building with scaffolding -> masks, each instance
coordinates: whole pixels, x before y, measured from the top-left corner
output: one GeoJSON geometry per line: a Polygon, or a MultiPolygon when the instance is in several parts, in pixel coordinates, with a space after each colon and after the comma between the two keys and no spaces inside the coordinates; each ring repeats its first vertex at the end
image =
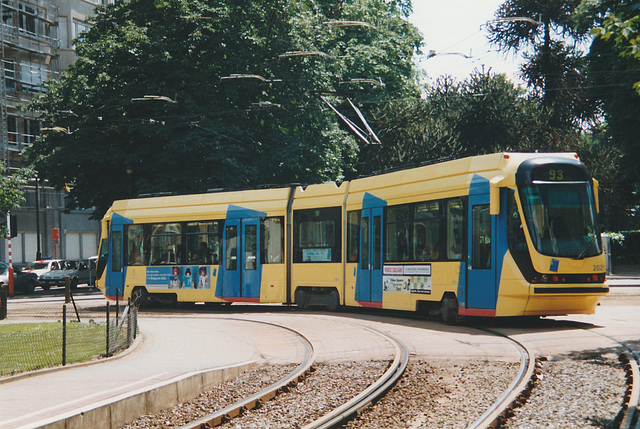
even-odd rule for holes
{"type": "MultiPolygon", "coordinates": [[[[22,167],[22,151],[33,143],[43,127],[37,113],[27,111],[24,107],[35,95],[44,91],[44,82],[50,78],[56,78],[76,60],[72,40],[88,27],[87,18],[92,14],[96,6],[114,0],[0,0],[0,13],[2,20],[0,31],[0,47],[2,58],[0,70],[0,158],[5,167],[4,174],[12,174],[22,167]]],[[[90,219],[91,211],[68,211],[65,206],[65,194],[48,186],[46,181],[33,179],[26,190],[26,202],[11,214],[17,215],[18,235],[11,240],[11,255],[14,263],[22,263],[45,257],[53,257],[74,259],[92,256],[98,252],[99,222],[90,219]],[[54,240],[54,230],[59,232],[59,239],[54,240]]],[[[0,249],[0,260],[8,260],[7,239],[0,249]]]]}

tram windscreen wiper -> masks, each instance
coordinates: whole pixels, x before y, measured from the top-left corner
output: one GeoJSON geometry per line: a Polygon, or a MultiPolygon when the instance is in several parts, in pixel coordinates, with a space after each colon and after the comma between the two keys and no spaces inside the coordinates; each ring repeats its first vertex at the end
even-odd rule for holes
{"type": "Polygon", "coordinates": [[[588,251],[596,241],[596,236],[594,235],[592,235],[589,241],[585,247],[578,256],[577,259],[579,260],[583,260],[585,257],[588,251]]]}

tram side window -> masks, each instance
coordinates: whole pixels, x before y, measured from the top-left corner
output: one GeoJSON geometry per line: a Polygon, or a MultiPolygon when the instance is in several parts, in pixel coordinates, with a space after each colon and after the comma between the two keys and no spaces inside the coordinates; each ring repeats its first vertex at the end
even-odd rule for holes
{"type": "Polygon", "coordinates": [[[99,256],[97,266],[97,270],[96,275],[98,279],[100,279],[106,267],[109,254],[109,245],[108,238],[103,238],[100,243],[99,256]]]}
{"type": "Polygon", "coordinates": [[[386,219],[384,236],[385,262],[401,262],[405,261],[414,262],[454,260],[461,260],[464,252],[465,226],[464,198],[452,198],[450,199],[434,200],[396,206],[391,206],[386,209],[386,219]]]}
{"type": "Polygon", "coordinates": [[[184,264],[182,241],[182,225],[179,223],[167,223],[163,224],[151,224],[150,246],[151,250],[150,258],[151,264],[155,265],[162,264],[184,264]]]}
{"type": "Polygon", "coordinates": [[[452,260],[458,260],[462,259],[464,247],[464,237],[465,215],[464,200],[461,198],[454,198],[447,201],[447,246],[446,244],[447,259],[452,260]]]}
{"type": "Polygon", "coordinates": [[[300,210],[294,211],[294,246],[293,250],[295,263],[306,262],[341,262],[341,253],[342,249],[341,242],[341,207],[326,208],[300,210]]]}
{"type": "Polygon", "coordinates": [[[489,205],[479,205],[473,207],[472,214],[472,267],[475,269],[491,269],[491,221],[489,205]]]}
{"type": "Polygon", "coordinates": [[[414,205],[414,233],[412,239],[413,254],[416,261],[431,261],[444,259],[442,252],[441,227],[443,219],[440,200],[418,203],[414,205]]]}
{"type": "Polygon", "coordinates": [[[203,222],[190,222],[186,224],[186,263],[193,264],[215,265],[219,263],[219,258],[221,250],[221,238],[223,223],[222,221],[207,221],[203,222]]]}
{"type": "Polygon", "coordinates": [[[237,226],[233,225],[227,225],[226,228],[226,243],[225,268],[228,270],[237,270],[238,264],[238,250],[237,248],[238,230],[237,226]]]}
{"type": "Polygon", "coordinates": [[[278,264],[284,262],[283,253],[284,255],[284,217],[271,217],[267,218],[264,218],[261,223],[261,264],[278,264]]]}
{"type": "Polygon", "coordinates": [[[514,190],[509,189],[508,204],[508,242],[510,251],[514,254],[519,254],[528,253],[525,235],[522,222],[520,216],[517,205],[514,190]]]}
{"type": "Polygon", "coordinates": [[[145,253],[144,239],[145,235],[143,225],[128,225],[125,229],[126,244],[125,251],[126,252],[125,259],[128,265],[144,265],[148,264],[148,258],[144,257],[149,255],[145,253]]]}
{"type": "Polygon", "coordinates": [[[385,261],[407,261],[413,259],[410,253],[411,249],[408,244],[412,235],[411,231],[412,227],[411,216],[411,205],[396,206],[388,207],[386,212],[385,239],[385,261]]]}
{"type": "Polygon", "coordinates": [[[356,210],[354,211],[349,211],[347,214],[347,254],[350,262],[357,262],[359,258],[360,226],[361,210],[356,210]]]}
{"type": "Polygon", "coordinates": [[[119,230],[112,233],[112,272],[120,272],[122,269],[122,264],[121,260],[122,256],[122,234],[119,230]]]}

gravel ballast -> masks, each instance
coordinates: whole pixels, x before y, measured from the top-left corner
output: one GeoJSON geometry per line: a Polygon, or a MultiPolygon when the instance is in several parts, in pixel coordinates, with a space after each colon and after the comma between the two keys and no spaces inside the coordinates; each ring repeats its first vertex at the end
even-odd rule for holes
{"type": "Polygon", "coordinates": [[[623,405],[623,398],[626,389],[624,368],[615,354],[577,354],[579,355],[554,357],[542,363],[540,376],[531,396],[524,406],[515,410],[515,414],[504,427],[515,429],[530,429],[560,427],[564,429],[579,428],[617,428],[615,420],[623,405]]]}
{"type": "MultiPolygon", "coordinates": [[[[430,360],[412,359],[404,376],[381,400],[362,411],[360,415],[346,424],[346,428],[466,428],[485,412],[506,390],[518,373],[520,363],[512,362],[473,360],[430,360]]],[[[502,427],[513,428],[613,428],[616,416],[620,411],[625,390],[625,371],[615,355],[591,355],[556,357],[542,363],[540,375],[532,394],[524,406],[515,410],[514,416],[502,427]]],[[[390,363],[383,361],[314,364],[315,372],[288,392],[282,393],[258,409],[248,411],[220,428],[298,428],[310,423],[358,394],[376,380],[387,368],[390,363]]],[[[258,367],[216,387],[193,400],[152,416],[144,416],[125,427],[129,428],[154,428],[180,426],[221,409],[272,384],[294,369],[295,365],[258,367]]]]}

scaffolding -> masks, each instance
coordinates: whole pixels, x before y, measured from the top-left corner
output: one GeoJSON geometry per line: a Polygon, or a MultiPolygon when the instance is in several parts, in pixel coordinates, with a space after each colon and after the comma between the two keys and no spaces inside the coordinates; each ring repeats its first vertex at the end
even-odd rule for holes
{"type": "Polygon", "coordinates": [[[58,37],[58,19],[59,13],[58,0],[0,0],[0,13],[2,20],[0,27],[0,48],[2,55],[2,63],[0,69],[0,112],[1,116],[0,133],[0,147],[7,174],[11,174],[21,167],[21,154],[24,149],[32,144],[40,131],[41,125],[36,113],[23,110],[19,106],[24,106],[37,94],[45,91],[44,81],[59,74],[58,55],[60,48],[60,41],[58,37]]]}

